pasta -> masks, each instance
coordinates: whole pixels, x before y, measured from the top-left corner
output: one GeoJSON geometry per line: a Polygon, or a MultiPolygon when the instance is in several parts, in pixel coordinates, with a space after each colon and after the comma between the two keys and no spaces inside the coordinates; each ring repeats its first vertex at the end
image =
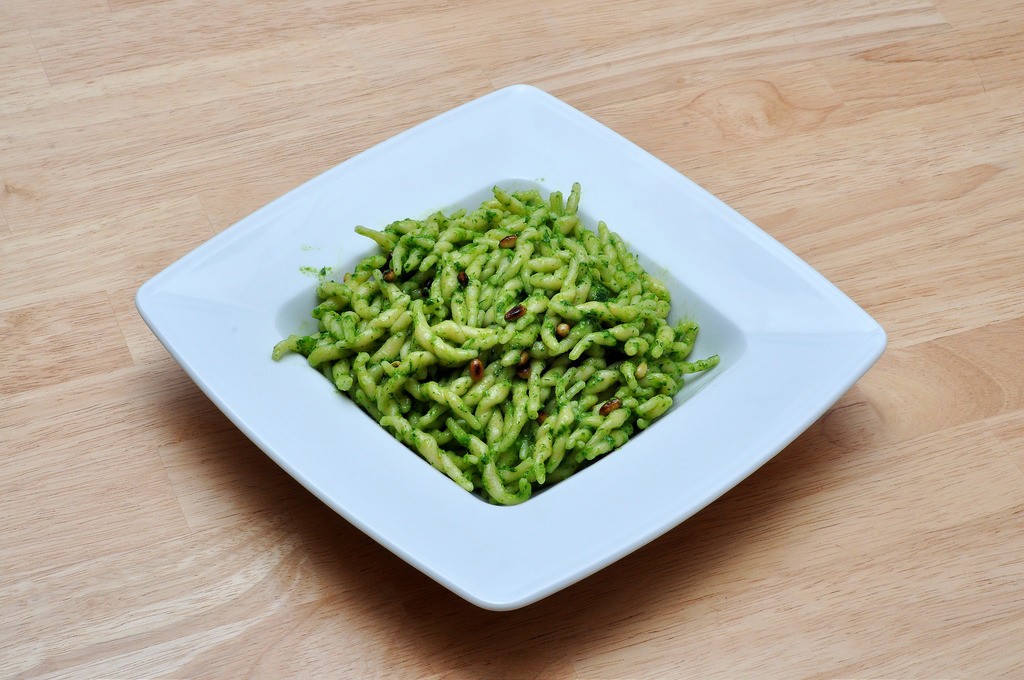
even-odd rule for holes
{"type": "Polygon", "coordinates": [[[555,191],[545,201],[537,190],[507,192],[495,186],[492,198],[472,212],[436,213],[423,220],[401,219],[377,231],[358,226],[355,231],[375,241],[382,252],[366,257],[340,281],[322,280],[316,289],[320,302],[312,312],[320,331],[308,336],[291,335],[274,346],[273,359],[296,351],[400,441],[465,489],[501,505],[526,501],[537,487],[563,480],[589,462],[612,451],[667,412],[686,375],[716,367],[719,356],[689,360],[699,326],[690,319],[669,325],[670,295],[665,285],[647,273],[621,239],[600,221],[596,233],[585,228],[577,215],[581,188],[577,182],[567,197],[555,191]]]}

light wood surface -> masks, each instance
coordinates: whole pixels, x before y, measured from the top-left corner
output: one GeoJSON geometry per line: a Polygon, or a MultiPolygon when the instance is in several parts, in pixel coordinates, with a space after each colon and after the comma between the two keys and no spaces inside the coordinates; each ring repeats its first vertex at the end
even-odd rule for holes
{"type": "Polygon", "coordinates": [[[687,3],[317,1],[261,4],[230,0],[0,0],[0,677],[304,677],[1024,677],[1024,15],[1011,0],[704,1],[687,3]],[[328,510],[259,451],[202,395],[146,328],[132,302],[141,283],[230,224],[304,181],[381,140],[490,90],[518,82],[536,84],[635,141],[738,209],[841,287],[886,328],[891,344],[879,363],[817,423],[753,476],[690,521],[598,574],[529,608],[507,613],[479,611],[429,580],[328,510]]]}

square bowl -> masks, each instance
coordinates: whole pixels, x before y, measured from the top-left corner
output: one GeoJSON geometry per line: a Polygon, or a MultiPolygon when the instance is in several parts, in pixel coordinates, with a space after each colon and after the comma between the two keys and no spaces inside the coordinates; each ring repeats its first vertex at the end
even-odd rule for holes
{"type": "Polygon", "coordinates": [[[524,606],[578,581],[668,531],[735,486],[797,437],[863,375],[885,349],[883,328],[825,278],[739,214],[664,163],[582,113],[534,87],[519,85],[499,90],[436,117],[334,167],[230,227],[146,282],[136,294],[137,308],[156,336],[207,396],[275,462],[340,515],[421,571],[476,605],[499,611],[524,606]],[[481,502],[403,446],[295,354],[273,363],[270,348],[286,334],[316,330],[309,313],[316,301],[311,273],[325,266],[347,270],[376,246],[352,230],[357,223],[376,228],[402,217],[423,217],[439,209],[476,208],[494,186],[567,191],[575,180],[582,184],[581,218],[591,228],[599,217],[623,238],[650,272],[665,281],[672,292],[672,320],[687,316],[702,324],[694,356],[721,355],[719,367],[686,382],[671,411],[620,449],[520,505],[505,507],[481,502]]]}

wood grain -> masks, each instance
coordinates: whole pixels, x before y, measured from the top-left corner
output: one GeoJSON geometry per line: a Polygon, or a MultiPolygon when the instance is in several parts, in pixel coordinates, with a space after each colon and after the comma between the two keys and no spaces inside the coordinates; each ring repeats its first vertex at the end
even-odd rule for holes
{"type": "Polygon", "coordinates": [[[1021,677],[1024,673],[1024,202],[1024,19],[1009,0],[920,0],[541,3],[335,0],[271,4],[189,0],[0,0],[0,621],[0,677],[771,677],[1021,677]],[[133,308],[140,283],[229,225],[312,176],[418,122],[503,85],[537,84],[640,144],[740,210],[837,284],[887,328],[891,345],[876,367],[803,435],[739,487],[667,535],[583,582],[523,610],[500,614],[475,609],[409,567],[326,508],[258,451],[195,387],[154,338],[133,308]]]}

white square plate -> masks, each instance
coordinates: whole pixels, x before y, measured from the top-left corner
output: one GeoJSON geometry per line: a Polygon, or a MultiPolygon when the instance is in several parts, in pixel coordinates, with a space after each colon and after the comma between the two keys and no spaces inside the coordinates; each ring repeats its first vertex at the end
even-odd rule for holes
{"type": "Polygon", "coordinates": [[[878,359],[887,336],[875,321],[817,272],[722,202],[635,145],[552,96],[529,86],[513,86],[490,94],[423,123],[331,169],[237,223],[145,283],[137,293],[137,308],[158,338],[209,398],[273,460],[342,516],[414,566],[469,601],[492,610],[512,609],[534,602],[606,566],[679,524],[745,478],[805,430],[878,359]],[[285,334],[316,330],[308,313],[316,303],[314,279],[300,270],[327,265],[344,272],[376,247],[352,230],[359,223],[376,229],[398,218],[424,216],[437,209],[478,206],[494,184],[568,191],[574,181],[582,183],[581,215],[591,228],[599,217],[622,236],[652,273],[665,279],[673,295],[673,319],[689,315],[702,325],[694,356],[721,355],[721,366],[686,383],[671,411],[616,452],[516,507],[495,507],[466,492],[391,437],[296,354],[274,363],[269,350],[285,334]]]}

